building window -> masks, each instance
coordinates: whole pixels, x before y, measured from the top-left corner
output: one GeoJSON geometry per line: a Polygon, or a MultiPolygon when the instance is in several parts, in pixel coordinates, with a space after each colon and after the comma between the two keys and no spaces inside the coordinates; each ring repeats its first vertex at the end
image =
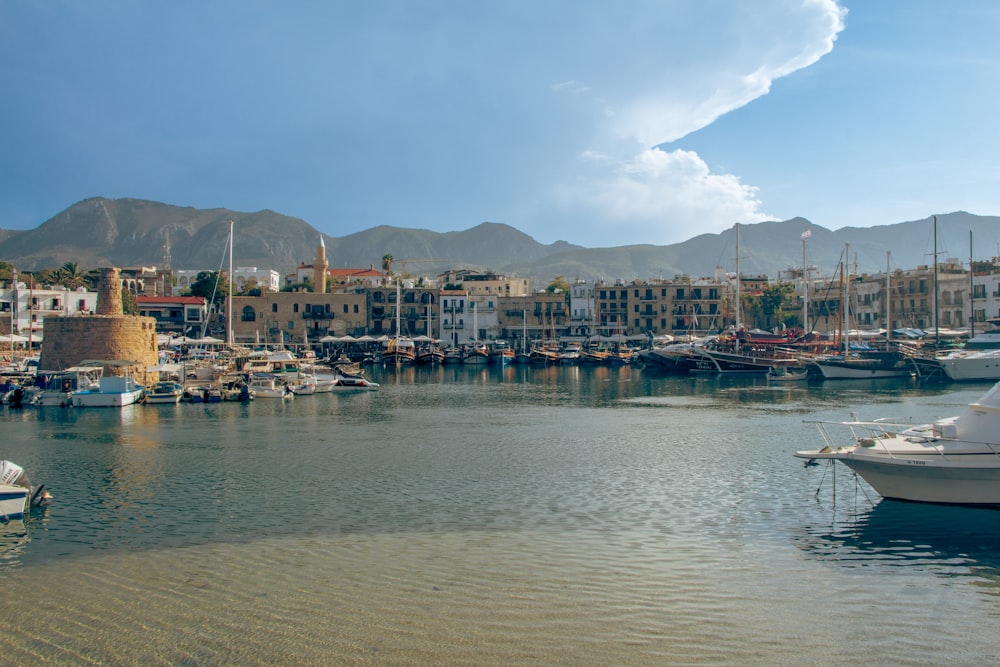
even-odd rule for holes
{"type": "Polygon", "coordinates": [[[248,322],[252,322],[256,321],[256,314],[252,306],[245,306],[242,310],[241,321],[248,322]]]}
{"type": "Polygon", "coordinates": [[[278,310],[278,308],[277,303],[272,303],[271,305],[271,309],[272,313],[276,313],[278,310]]]}

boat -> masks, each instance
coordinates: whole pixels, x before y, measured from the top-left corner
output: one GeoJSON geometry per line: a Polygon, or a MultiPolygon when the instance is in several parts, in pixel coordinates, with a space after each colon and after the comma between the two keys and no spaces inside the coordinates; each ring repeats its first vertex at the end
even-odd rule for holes
{"type": "Polygon", "coordinates": [[[69,398],[71,405],[75,407],[124,407],[139,402],[144,393],[145,387],[139,384],[130,376],[104,376],[100,378],[98,387],[90,387],[71,392],[69,398]]]}
{"type": "Polygon", "coordinates": [[[442,363],[450,365],[457,364],[461,364],[463,359],[463,353],[461,348],[452,346],[445,349],[442,363]]]}
{"type": "Polygon", "coordinates": [[[465,349],[462,361],[463,365],[486,365],[489,361],[489,352],[487,346],[481,344],[475,343],[465,349]]]}
{"type": "Polygon", "coordinates": [[[179,403],[184,391],[183,385],[177,382],[169,381],[161,381],[154,384],[146,393],[144,402],[148,404],[175,404],[179,403]]]}
{"type": "Polygon", "coordinates": [[[967,350],[963,349],[954,351],[938,357],[936,360],[947,377],[953,381],[1000,381],[1000,349],[979,349],[967,350]]]}
{"type": "Polygon", "coordinates": [[[897,350],[873,350],[862,350],[845,355],[836,355],[816,359],[812,362],[818,369],[824,379],[872,379],[913,377],[915,369],[910,357],[897,350]]]}
{"type": "Polygon", "coordinates": [[[291,399],[294,395],[288,385],[283,379],[271,374],[258,373],[249,376],[247,384],[249,390],[255,398],[268,398],[291,399]]]}
{"type": "Polygon", "coordinates": [[[412,340],[396,338],[392,338],[387,343],[382,356],[383,363],[387,365],[411,365],[415,363],[416,359],[415,345],[412,340]]]}
{"type": "Polygon", "coordinates": [[[345,375],[339,374],[331,387],[331,391],[336,392],[369,391],[379,390],[379,383],[371,381],[361,376],[345,375]]]}
{"type": "Polygon", "coordinates": [[[33,488],[22,467],[10,461],[2,460],[0,464],[0,523],[7,523],[11,521],[21,521],[30,507],[40,507],[50,503],[51,495],[46,491],[44,484],[33,488]]]}
{"type": "Polygon", "coordinates": [[[839,461],[857,473],[883,497],[920,502],[971,505],[1000,505],[1000,383],[996,385],[959,415],[916,426],[879,421],[817,422],[825,444],[821,449],[796,451],[793,456],[807,460],[807,465],[823,460],[839,461]],[[830,431],[836,425],[850,433],[851,443],[837,446],[830,431]]]}
{"type": "Polygon", "coordinates": [[[74,366],[58,372],[40,371],[36,377],[35,386],[39,388],[34,400],[35,404],[42,407],[58,406],[65,407],[71,405],[70,394],[75,391],[90,388],[98,388],[100,379],[103,373],[103,368],[99,366],[74,366]]]}
{"type": "Polygon", "coordinates": [[[788,382],[801,381],[809,379],[810,373],[809,368],[804,366],[773,366],[767,375],[767,379],[771,381],[782,382],[788,382]]]}

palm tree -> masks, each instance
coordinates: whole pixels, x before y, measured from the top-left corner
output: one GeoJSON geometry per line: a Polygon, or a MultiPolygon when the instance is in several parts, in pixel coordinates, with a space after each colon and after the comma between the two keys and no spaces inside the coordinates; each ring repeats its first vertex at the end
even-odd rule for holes
{"type": "Polygon", "coordinates": [[[387,254],[382,257],[382,268],[383,272],[387,275],[391,274],[391,265],[393,260],[393,256],[391,254],[387,254]]]}
{"type": "Polygon", "coordinates": [[[86,284],[86,276],[80,271],[76,262],[65,262],[57,271],[59,274],[61,283],[66,287],[70,289],[76,289],[86,284]]]}

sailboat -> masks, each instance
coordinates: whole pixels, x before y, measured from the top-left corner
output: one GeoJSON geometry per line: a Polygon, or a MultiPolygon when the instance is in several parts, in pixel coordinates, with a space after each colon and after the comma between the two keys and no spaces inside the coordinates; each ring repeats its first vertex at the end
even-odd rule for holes
{"type": "Polygon", "coordinates": [[[850,279],[846,272],[850,245],[845,245],[844,259],[841,265],[841,274],[844,286],[842,305],[842,329],[843,349],[842,354],[820,358],[813,361],[824,379],[871,379],[911,377],[914,373],[914,366],[909,357],[905,355],[897,348],[892,348],[888,343],[884,349],[876,349],[865,346],[852,350],[850,343],[850,279]]]}

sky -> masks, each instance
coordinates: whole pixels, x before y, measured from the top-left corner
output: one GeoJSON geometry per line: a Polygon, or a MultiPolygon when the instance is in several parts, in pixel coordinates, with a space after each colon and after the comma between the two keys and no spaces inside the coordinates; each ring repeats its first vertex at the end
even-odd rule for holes
{"type": "Polygon", "coordinates": [[[961,210],[981,215],[1000,215],[1000,4],[992,0],[753,0],[509,0],[491,3],[464,0],[268,1],[0,0],[0,229],[33,229],[78,201],[94,196],[146,199],[174,205],[252,212],[267,209],[298,218],[335,238],[382,225],[447,232],[465,230],[487,221],[507,224],[546,244],[561,240],[589,247],[674,243],[746,223],[802,217],[829,229],[890,224],[961,210]]]}

